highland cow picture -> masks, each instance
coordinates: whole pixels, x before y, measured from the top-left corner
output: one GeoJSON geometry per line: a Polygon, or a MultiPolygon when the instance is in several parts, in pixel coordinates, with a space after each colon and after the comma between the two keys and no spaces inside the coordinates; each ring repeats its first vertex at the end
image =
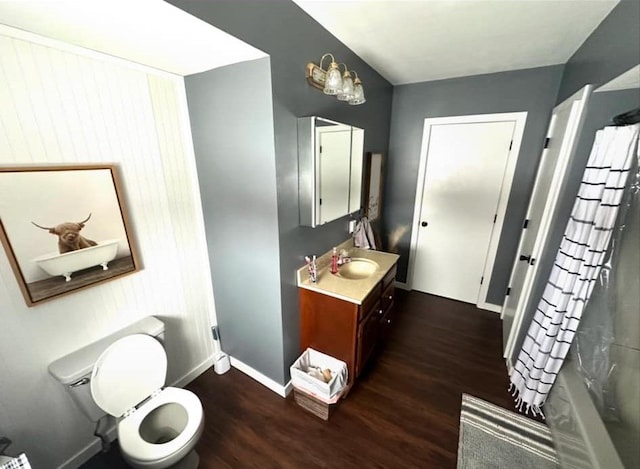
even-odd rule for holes
{"type": "Polygon", "coordinates": [[[30,306],[134,272],[139,268],[135,251],[132,245],[126,210],[123,202],[116,168],[112,165],[86,165],[80,166],[0,168],[0,236],[9,264],[13,270],[27,305],[30,306]]]}

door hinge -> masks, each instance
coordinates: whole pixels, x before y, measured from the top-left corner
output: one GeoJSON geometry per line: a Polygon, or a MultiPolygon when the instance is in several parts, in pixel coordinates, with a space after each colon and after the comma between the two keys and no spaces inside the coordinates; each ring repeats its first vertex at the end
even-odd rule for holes
{"type": "Polygon", "coordinates": [[[509,296],[511,291],[511,287],[508,287],[506,291],[506,292],[505,296],[509,296]]]}
{"type": "Polygon", "coordinates": [[[528,227],[529,221],[530,221],[529,219],[525,219],[523,225],[523,229],[527,229],[528,227]]]}
{"type": "Polygon", "coordinates": [[[495,224],[497,220],[497,214],[494,215],[493,223],[495,224]]]}
{"type": "Polygon", "coordinates": [[[549,147],[550,141],[551,140],[550,137],[546,137],[544,143],[544,147],[542,148],[547,149],[549,147]]]}
{"type": "Polygon", "coordinates": [[[320,153],[322,153],[323,149],[322,145],[321,144],[319,149],[320,153]]]}
{"type": "Polygon", "coordinates": [[[322,205],[322,198],[320,198],[319,201],[319,205],[322,205]]]}
{"type": "Polygon", "coordinates": [[[481,277],[480,285],[484,284],[483,283],[484,277],[481,277]]]}
{"type": "Polygon", "coordinates": [[[510,143],[509,150],[511,150],[512,149],[513,141],[512,139],[510,143]]]}

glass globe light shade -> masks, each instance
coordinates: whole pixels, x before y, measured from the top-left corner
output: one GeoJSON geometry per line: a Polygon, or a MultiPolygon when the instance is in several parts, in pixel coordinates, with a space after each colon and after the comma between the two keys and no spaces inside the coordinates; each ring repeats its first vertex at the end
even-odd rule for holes
{"type": "Polygon", "coordinates": [[[331,62],[331,63],[327,72],[323,92],[328,95],[335,95],[339,94],[341,90],[343,85],[341,75],[338,66],[335,62],[331,62]]]}
{"type": "Polygon", "coordinates": [[[354,97],[347,102],[351,105],[358,105],[364,103],[366,100],[364,94],[364,90],[360,80],[357,77],[354,83],[354,97]]]}
{"type": "Polygon", "coordinates": [[[343,101],[348,101],[354,98],[354,85],[353,80],[349,72],[346,70],[342,78],[342,84],[343,82],[342,88],[340,92],[337,96],[337,99],[343,101]]]}

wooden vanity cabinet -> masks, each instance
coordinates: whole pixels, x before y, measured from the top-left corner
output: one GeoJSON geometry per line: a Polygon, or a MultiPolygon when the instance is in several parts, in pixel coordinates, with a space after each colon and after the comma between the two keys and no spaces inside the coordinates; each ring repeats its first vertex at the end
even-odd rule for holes
{"type": "Polygon", "coordinates": [[[381,298],[380,327],[379,333],[380,339],[385,340],[388,336],[390,330],[394,321],[395,304],[394,300],[395,296],[395,279],[397,267],[395,265],[384,278],[382,282],[382,287],[383,289],[381,298]]]}
{"type": "Polygon", "coordinates": [[[301,352],[309,347],[344,361],[347,365],[349,374],[348,387],[352,385],[354,380],[358,377],[375,350],[380,340],[385,338],[393,321],[393,310],[394,282],[396,271],[395,265],[372,290],[360,305],[322,293],[306,289],[299,289],[299,300],[301,327],[301,352]]]}

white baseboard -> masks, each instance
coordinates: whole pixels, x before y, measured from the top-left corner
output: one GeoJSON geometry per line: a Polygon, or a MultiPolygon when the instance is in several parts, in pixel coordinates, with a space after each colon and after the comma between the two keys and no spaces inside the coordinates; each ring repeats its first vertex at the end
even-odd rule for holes
{"type": "Polygon", "coordinates": [[[195,367],[187,373],[180,378],[174,381],[175,382],[169,386],[182,388],[188,384],[203,373],[208,369],[213,367],[214,361],[214,356],[212,355],[195,367]]]}
{"type": "MultiPolygon", "coordinates": [[[[96,437],[92,442],[61,465],[57,469],[74,469],[82,465],[102,450],[101,441],[96,437]]],[[[206,359],[187,373],[170,385],[173,387],[183,387],[192,381],[209,368],[213,366],[213,356],[206,359]]],[[[108,440],[112,442],[117,438],[117,431],[115,422],[107,429],[106,433],[108,440]]]]}
{"type": "MultiPolygon", "coordinates": [[[[84,448],[58,467],[57,469],[76,469],[102,451],[101,441],[97,438],[84,448]]],[[[115,422],[107,429],[106,433],[108,440],[112,443],[117,437],[117,432],[115,422]]]]}
{"type": "Polygon", "coordinates": [[[276,382],[248,365],[233,357],[230,357],[230,362],[232,366],[255,380],[266,387],[282,397],[286,397],[291,392],[292,388],[290,381],[284,386],[276,382]]]}
{"type": "Polygon", "coordinates": [[[497,313],[501,313],[502,311],[502,306],[497,305],[489,303],[477,303],[477,308],[497,313]]]}

